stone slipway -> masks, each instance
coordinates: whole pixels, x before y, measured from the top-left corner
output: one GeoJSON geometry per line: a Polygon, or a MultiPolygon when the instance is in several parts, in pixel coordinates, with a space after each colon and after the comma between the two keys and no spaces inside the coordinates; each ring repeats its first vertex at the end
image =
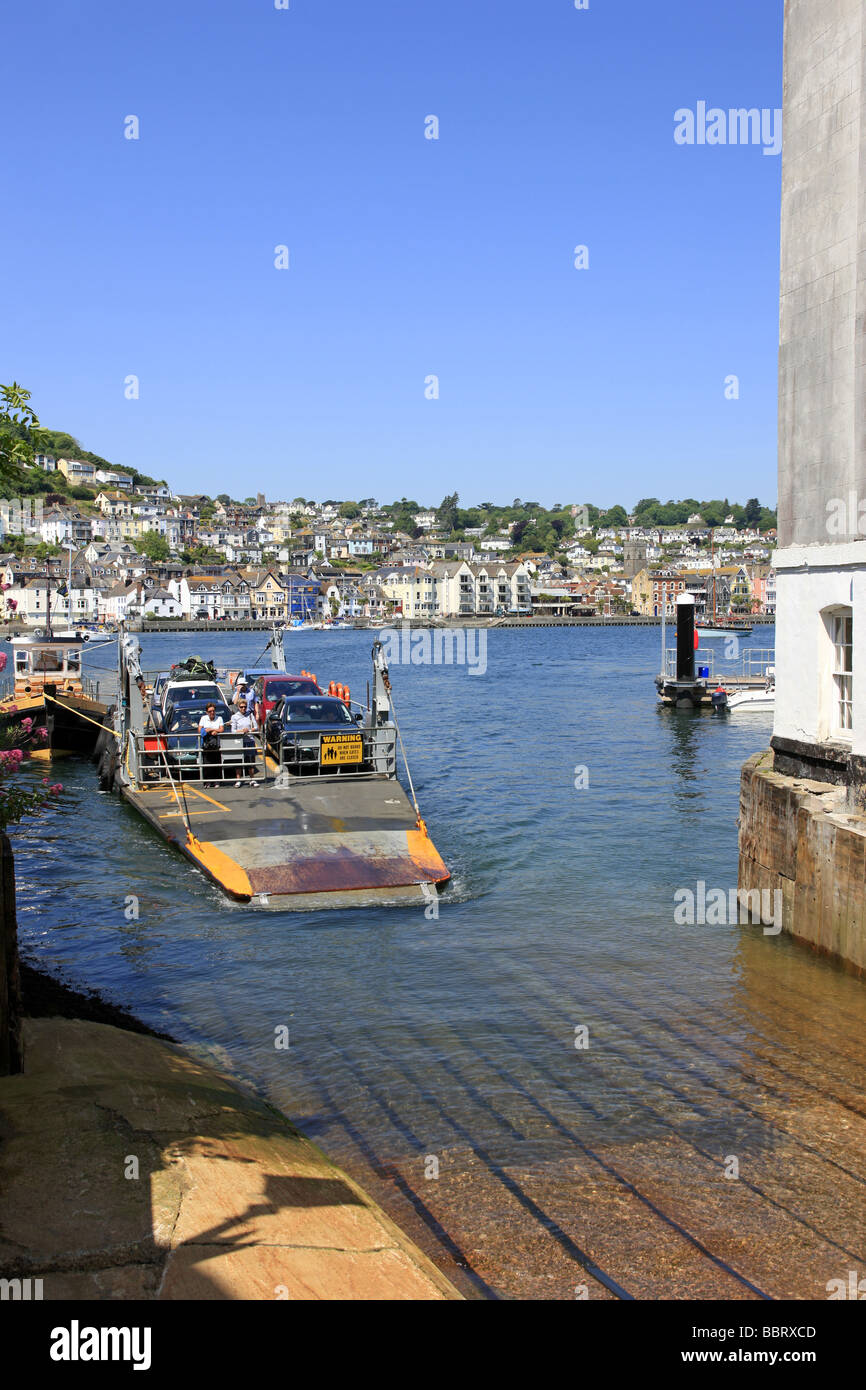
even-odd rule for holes
{"type": "Polygon", "coordinates": [[[42,1278],[44,1299],[447,1300],[461,1296],[372,1201],[279,1113],[171,1043],[93,1022],[48,1017],[24,1024],[25,1073],[0,1079],[0,1277],[42,1278]]]}

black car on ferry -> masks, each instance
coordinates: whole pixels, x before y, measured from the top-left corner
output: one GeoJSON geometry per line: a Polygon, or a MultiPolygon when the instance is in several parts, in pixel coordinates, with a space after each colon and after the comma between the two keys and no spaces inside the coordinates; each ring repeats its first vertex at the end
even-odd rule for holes
{"type": "Polygon", "coordinates": [[[273,756],[278,757],[283,768],[293,775],[304,775],[367,771],[371,770],[364,734],[359,724],[364,715],[353,716],[346,702],[338,697],[325,695],[313,696],[305,694],[282,697],[267,717],[265,728],[266,741],[273,756]]]}

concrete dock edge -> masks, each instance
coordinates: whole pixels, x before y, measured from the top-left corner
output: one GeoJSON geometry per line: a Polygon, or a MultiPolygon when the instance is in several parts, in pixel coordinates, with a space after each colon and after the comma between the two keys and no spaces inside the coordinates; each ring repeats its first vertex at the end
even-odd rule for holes
{"type": "Polygon", "coordinates": [[[43,1299],[456,1300],[462,1296],[356,1183],[337,1168],[278,1111],[173,1043],[102,1024],[74,1019],[44,1018],[24,1020],[24,1071],[0,1080],[0,1279],[40,1280],[43,1299]]]}

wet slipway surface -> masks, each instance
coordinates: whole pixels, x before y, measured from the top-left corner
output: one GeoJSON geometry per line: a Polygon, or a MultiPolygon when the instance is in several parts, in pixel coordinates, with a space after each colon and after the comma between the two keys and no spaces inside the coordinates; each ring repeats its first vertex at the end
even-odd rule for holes
{"type": "MultiPolygon", "coordinates": [[[[830,1281],[866,1271],[866,1101],[863,1084],[866,984],[795,943],[752,926],[675,923],[676,891],[737,887],[736,823],[739,767],[771,734],[769,715],[716,717],[657,710],[652,679],[660,661],[657,629],[574,629],[490,632],[484,676],[456,666],[392,665],[396,703],[423,814],[453,877],[431,921],[423,906],[300,914],[249,910],[228,902],[128,808],[97,790],[89,765],[64,766],[64,802],[15,832],[22,944],[27,958],[79,987],[92,987],[261,1089],[360,1182],[470,1296],[573,1299],[826,1299],[830,1281]]],[[[365,690],[371,633],[288,635],[288,665],[365,690]]],[[[155,668],[194,650],[232,667],[256,659],[264,640],[256,634],[160,634],[145,638],[144,665],[155,668]]],[[[772,629],[755,629],[750,645],[771,646],[772,629]]]]}

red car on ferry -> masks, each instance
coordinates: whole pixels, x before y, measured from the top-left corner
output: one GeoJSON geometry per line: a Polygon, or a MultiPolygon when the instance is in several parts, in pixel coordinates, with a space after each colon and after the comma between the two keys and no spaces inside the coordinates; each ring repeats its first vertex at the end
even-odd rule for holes
{"type": "Polygon", "coordinates": [[[260,728],[264,728],[268,716],[280,700],[288,696],[324,694],[312,675],[302,672],[299,676],[283,672],[274,672],[271,674],[258,676],[252,687],[252,697],[255,716],[260,728]]]}

